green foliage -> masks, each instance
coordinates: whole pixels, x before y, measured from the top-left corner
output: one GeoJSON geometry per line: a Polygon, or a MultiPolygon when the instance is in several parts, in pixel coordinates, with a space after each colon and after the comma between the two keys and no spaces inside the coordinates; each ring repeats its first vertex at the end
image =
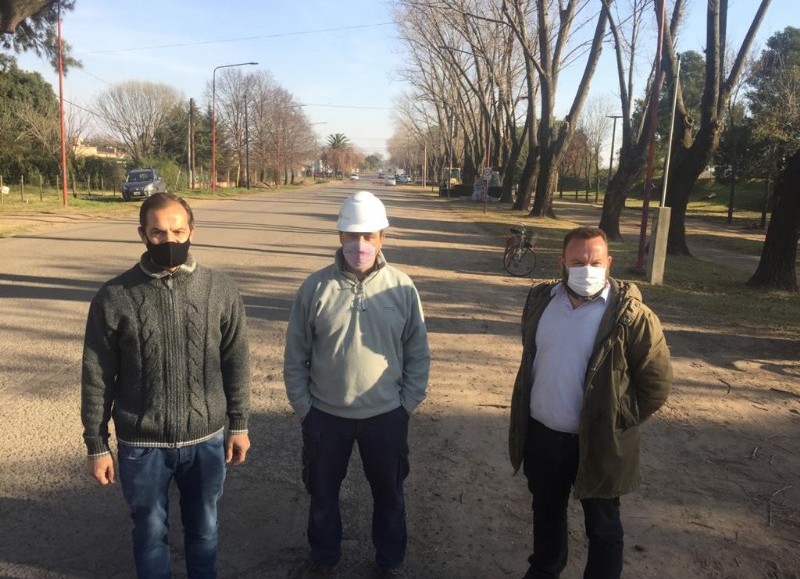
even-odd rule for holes
{"type": "MultiPolygon", "coordinates": [[[[24,19],[16,28],[13,34],[0,34],[0,46],[4,49],[18,53],[32,51],[39,56],[48,58],[53,68],[57,71],[58,55],[58,41],[57,34],[58,12],[59,1],[54,0],[24,19]]],[[[62,37],[62,67],[65,73],[72,67],[82,67],[81,63],[69,54],[71,47],[62,37]]],[[[74,9],[75,0],[60,0],[61,9],[63,13],[74,9]]]]}
{"type": "Polygon", "coordinates": [[[328,136],[327,144],[331,149],[338,150],[344,150],[349,144],[349,139],[342,133],[336,133],[328,136]]]}
{"type": "Polygon", "coordinates": [[[767,40],[767,48],[762,53],[748,82],[751,88],[747,95],[752,116],[755,122],[754,137],[774,142],[781,157],[800,144],[800,77],[800,29],[789,27],[775,34],[767,40]]]}
{"type": "Polygon", "coordinates": [[[94,157],[85,158],[84,165],[83,179],[90,178],[97,188],[102,183],[104,190],[119,191],[126,174],[124,164],[114,159],[110,159],[94,157]]]}
{"type": "Polygon", "coordinates": [[[168,114],[163,125],[156,128],[155,137],[156,148],[155,153],[158,157],[162,157],[178,163],[185,162],[187,153],[188,115],[187,111],[182,104],[174,107],[168,114]]]}
{"type": "Polygon", "coordinates": [[[738,106],[733,112],[733,118],[729,118],[715,158],[715,174],[721,182],[727,182],[731,176],[735,165],[737,179],[767,178],[776,174],[786,157],[800,146],[800,29],[788,27],[768,39],[766,49],[762,52],[746,82],[748,109],[738,106]]]}
{"type": "Polygon", "coordinates": [[[381,155],[377,154],[371,154],[365,158],[364,163],[364,167],[366,171],[370,172],[374,172],[378,170],[382,164],[383,160],[381,155]]]}
{"type": "MultiPolygon", "coordinates": [[[[680,54],[680,75],[679,79],[684,106],[692,119],[699,119],[701,102],[705,81],[705,61],[702,55],[693,51],[688,51],[680,54]]],[[[657,111],[657,120],[655,137],[657,162],[663,162],[666,151],[666,143],[668,139],[672,114],[673,92],[673,84],[666,82],[662,84],[657,111]]],[[[632,116],[632,126],[638,129],[641,125],[644,103],[642,99],[636,99],[632,116]]],[[[695,128],[693,135],[697,132],[695,128]]]]}
{"type": "Polygon", "coordinates": [[[7,182],[18,182],[21,177],[51,171],[54,163],[57,163],[58,137],[58,105],[52,86],[45,81],[39,73],[28,72],[18,68],[15,58],[0,54],[0,141],[3,145],[0,149],[0,172],[7,182]]]}

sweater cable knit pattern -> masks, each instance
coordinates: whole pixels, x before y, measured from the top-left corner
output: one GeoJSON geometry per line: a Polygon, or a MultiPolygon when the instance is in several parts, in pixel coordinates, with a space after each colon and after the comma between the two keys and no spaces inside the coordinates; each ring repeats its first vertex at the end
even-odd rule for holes
{"type": "Polygon", "coordinates": [[[108,421],[112,418],[118,440],[137,446],[175,447],[206,438],[225,428],[238,432],[246,431],[249,405],[249,351],[243,302],[232,281],[225,274],[197,266],[191,257],[186,265],[171,273],[155,270],[149,263],[145,254],[139,264],[106,284],[99,290],[90,307],[84,346],[82,382],[82,416],[85,440],[89,454],[95,456],[109,451],[108,421]]]}

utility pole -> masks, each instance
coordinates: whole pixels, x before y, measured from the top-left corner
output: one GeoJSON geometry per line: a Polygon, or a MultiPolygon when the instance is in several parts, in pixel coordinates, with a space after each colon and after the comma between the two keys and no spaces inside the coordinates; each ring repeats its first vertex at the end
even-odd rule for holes
{"type": "Polygon", "coordinates": [[[188,161],[189,165],[189,185],[190,189],[195,189],[195,145],[194,122],[194,99],[190,97],[189,106],[189,128],[188,132],[189,144],[188,149],[189,153],[189,157],[188,161]]]}
{"type": "Polygon", "coordinates": [[[62,47],[61,18],[61,3],[59,0],[57,10],[57,28],[58,50],[58,68],[59,90],[59,106],[60,128],[61,168],[62,192],[62,200],[64,208],[68,206],[67,182],[68,178],[66,156],[66,139],[63,88],[63,70],[62,47]]]}
{"type": "MultiPolygon", "coordinates": [[[[615,139],[616,123],[617,119],[622,118],[622,115],[607,115],[607,118],[612,118],[612,137],[610,154],[608,175],[606,191],[608,191],[608,187],[610,183],[612,177],[612,173],[614,150],[615,139]]],[[[596,194],[595,202],[597,203],[598,197],[596,194]]]]}
{"type": "Polygon", "coordinates": [[[245,160],[246,182],[246,187],[249,191],[250,187],[250,169],[249,162],[250,158],[249,139],[248,109],[248,100],[249,96],[246,96],[245,101],[244,115],[245,131],[245,142],[246,156],[245,160]]]}
{"type": "Polygon", "coordinates": [[[424,143],[424,150],[423,161],[422,174],[423,188],[427,187],[426,186],[427,178],[427,142],[424,143]]]}
{"type": "Polygon", "coordinates": [[[655,138],[655,129],[657,117],[657,108],[661,85],[661,68],[662,48],[666,15],[665,10],[665,0],[657,0],[658,28],[657,47],[650,99],[650,131],[646,167],[646,176],[643,193],[643,202],[637,258],[636,263],[633,269],[636,273],[645,274],[645,252],[649,211],[650,192],[653,187],[653,173],[655,138]]]}

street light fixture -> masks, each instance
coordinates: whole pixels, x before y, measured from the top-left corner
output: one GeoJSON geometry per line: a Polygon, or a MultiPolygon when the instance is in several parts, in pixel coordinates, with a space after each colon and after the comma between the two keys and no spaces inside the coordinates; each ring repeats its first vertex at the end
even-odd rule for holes
{"type": "Polygon", "coordinates": [[[257,62],[245,62],[235,64],[221,65],[214,68],[212,74],[212,159],[211,182],[211,188],[212,194],[215,194],[217,178],[216,171],[216,126],[215,97],[215,76],[218,69],[225,68],[253,65],[257,65],[257,62]]]}

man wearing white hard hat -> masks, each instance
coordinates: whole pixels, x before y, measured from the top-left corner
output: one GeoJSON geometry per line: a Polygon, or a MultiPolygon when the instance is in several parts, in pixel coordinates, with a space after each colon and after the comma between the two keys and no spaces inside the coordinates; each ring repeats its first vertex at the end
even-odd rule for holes
{"type": "Polygon", "coordinates": [[[370,192],[361,191],[343,201],[337,223],[341,248],[336,251],[334,263],[310,275],[297,291],[287,331],[284,364],[284,379],[288,398],[303,426],[303,481],[311,497],[308,530],[311,558],[305,577],[332,575],[341,557],[342,527],[338,495],[354,446],[357,442],[364,469],[373,494],[372,542],[375,548],[377,568],[381,576],[398,576],[405,556],[407,540],[403,483],[409,471],[407,434],[410,414],[425,399],[431,357],[419,294],[410,278],[387,263],[381,251],[388,222],[384,204],[370,192]]]}

